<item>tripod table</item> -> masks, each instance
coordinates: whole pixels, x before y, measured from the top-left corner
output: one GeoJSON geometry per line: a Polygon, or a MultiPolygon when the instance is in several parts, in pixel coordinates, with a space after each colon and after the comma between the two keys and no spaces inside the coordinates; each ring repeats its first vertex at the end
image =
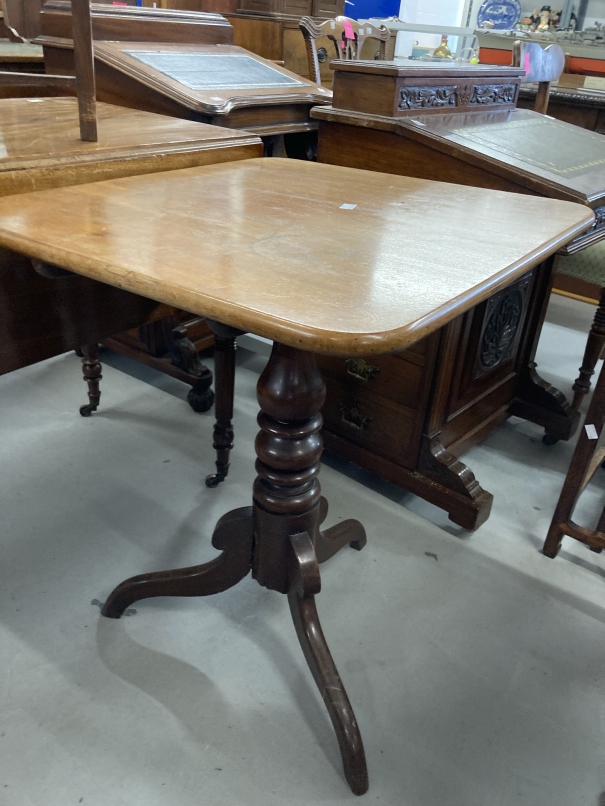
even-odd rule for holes
{"type": "Polygon", "coordinates": [[[359,727],[319,623],[314,597],[320,590],[319,565],[347,544],[361,550],[366,541],[363,525],[350,519],[324,531],[320,528],[328,509],[318,481],[322,444],[320,434],[325,387],[313,353],[352,356],[385,354],[406,348],[513,281],[592,224],[594,214],[586,207],[564,202],[320,164],[258,159],[92,183],[0,199],[0,244],[39,260],[210,318],[217,326],[253,332],[274,341],[272,355],[258,382],[257,474],[250,506],[231,511],[218,521],[211,542],[222,554],[205,565],[138,576],[121,583],[108,598],[102,614],[117,619],[131,603],[151,596],[205,596],[229,589],[249,573],[264,587],[287,594],[298,637],[335,729],[347,780],[355,795],[368,790],[368,775],[359,727]]]}

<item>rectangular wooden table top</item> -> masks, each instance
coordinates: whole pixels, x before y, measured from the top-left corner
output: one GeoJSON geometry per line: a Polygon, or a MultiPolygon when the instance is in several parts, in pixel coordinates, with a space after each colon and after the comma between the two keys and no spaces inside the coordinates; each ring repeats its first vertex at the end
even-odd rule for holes
{"type": "Polygon", "coordinates": [[[405,348],[514,280],[593,223],[593,213],[585,207],[565,202],[293,160],[255,159],[32,193],[0,201],[0,245],[142,295],[302,349],[344,355],[381,354],[405,348]]]}
{"type": "Polygon", "coordinates": [[[70,166],[72,170],[78,170],[87,164],[142,158],[154,154],[164,156],[174,153],[184,153],[191,150],[219,149],[228,145],[254,145],[261,149],[263,144],[257,136],[247,132],[167,116],[104,103],[97,103],[98,142],[83,142],[80,136],[77,99],[70,97],[55,97],[33,98],[0,98],[0,195],[11,188],[4,174],[14,171],[24,173],[37,169],[70,166]]]}

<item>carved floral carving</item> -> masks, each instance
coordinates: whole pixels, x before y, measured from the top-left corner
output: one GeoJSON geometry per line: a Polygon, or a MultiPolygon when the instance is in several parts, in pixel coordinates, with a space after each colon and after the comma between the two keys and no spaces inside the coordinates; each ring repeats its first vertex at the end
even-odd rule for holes
{"type": "Polygon", "coordinates": [[[484,85],[473,85],[469,105],[492,105],[513,103],[515,98],[516,84],[504,84],[490,85],[486,84],[484,85]]]}
{"type": "Polygon", "coordinates": [[[401,87],[398,108],[400,110],[407,109],[440,108],[449,106],[456,107],[456,86],[428,87],[406,87],[401,87]]]}
{"type": "Polygon", "coordinates": [[[485,325],[479,347],[479,365],[483,371],[492,370],[510,356],[521,319],[524,305],[524,295],[521,288],[515,286],[499,297],[490,299],[486,313],[485,325]]]}

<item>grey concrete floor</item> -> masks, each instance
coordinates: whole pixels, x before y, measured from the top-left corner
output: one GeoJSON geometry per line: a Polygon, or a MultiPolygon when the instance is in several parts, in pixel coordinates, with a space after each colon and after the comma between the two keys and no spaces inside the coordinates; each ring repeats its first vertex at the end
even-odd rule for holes
{"type": "MultiPolygon", "coordinates": [[[[184,402],[183,386],[114,354],[106,353],[101,410],[87,421],[76,413],[84,392],[76,356],[66,355],[0,378],[2,467],[0,497],[0,806],[302,806],[354,802],[342,776],[336,741],[296,640],[284,597],[261,589],[249,577],[229,592],[201,600],[161,599],[138,603],[130,616],[116,622],[100,618],[99,605],[117,582],[134,573],[198,563],[216,555],[209,542],[214,521],[227,510],[250,502],[256,412],[254,385],[263,359],[241,350],[237,375],[236,417],[237,445],[229,482],[207,491],[201,480],[211,468],[211,415],[195,415],[184,402]]],[[[573,445],[543,446],[539,428],[513,419],[464,457],[484,487],[496,495],[492,515],[472,536],[452,525],[441,511],[347,463],[327,456],[320,479],[331,506],[327,524],[353,516],[366,523],[369,541],[363,553],[345,550],[322,568],[323,589],[317,601],[323,626],[361,726],[370,769],[370,791],[355,802],[404,806],[601,806],[605,792],[604,733],[605,723],[605,560],[570,539],[554,562],[539,553],[570,457],[573,445]]],[[[554,296],[537,356],[543,376],[567,393],[576,374],[593,308],[554,296]]],[[[581,516],[588,524],[602,505],[604,480],[600,473],[581,501],[581,516]]]]}

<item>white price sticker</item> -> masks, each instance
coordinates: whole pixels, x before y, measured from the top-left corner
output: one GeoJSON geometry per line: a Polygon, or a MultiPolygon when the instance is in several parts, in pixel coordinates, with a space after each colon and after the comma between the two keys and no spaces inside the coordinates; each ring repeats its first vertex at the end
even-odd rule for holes
{"type": "Polygon", "coordinates": [[[358,206],[355,204],[351,204],[345,203],[340,206],[340,209],[348,210],[352,210],[356,208],[358,206]]]}
{"type": "Polygon", "coordinates": [[[586,424],[585,429],[588,439],[592,440],[594,439],[598,439],[598,436],[597,431],[594,425],[592,424],[586,424]]]}

